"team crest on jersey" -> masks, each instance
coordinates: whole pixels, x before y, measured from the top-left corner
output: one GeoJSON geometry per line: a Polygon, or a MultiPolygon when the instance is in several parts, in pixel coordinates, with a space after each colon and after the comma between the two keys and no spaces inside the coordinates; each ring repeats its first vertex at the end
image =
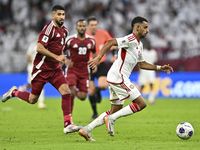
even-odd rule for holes
{"type": "Polygon", "coordinates": [[[134,89],[134,85],[132,83],[130,86],[131,89],[134,89]]]}
{"type": "Polygon", "coordinates": [[[87,45],[88,50],[89,48],[90,50],[92,46],[89,42],[87,45]]]}
{"type": "Polygon", "coordinates": [[[44,35],[42,39],[43,42],[47,43],[48,39],[48,37],[44,35]]]}

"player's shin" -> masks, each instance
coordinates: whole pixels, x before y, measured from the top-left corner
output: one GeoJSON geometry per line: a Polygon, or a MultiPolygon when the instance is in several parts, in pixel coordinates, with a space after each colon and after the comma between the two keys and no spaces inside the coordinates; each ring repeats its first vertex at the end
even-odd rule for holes
{"type": "Polygon", "coordinates": [[[110,115],[110,110],[109,110],[105,112],[104,112],[98,117],[84,128],[89,132],[90,132],[95,128],[99,126],[104,124],[103,118],[107,115],[110,115]]]}
{"type": "Polygon", "coordinates": [[[118,118],[123,116],[127,116],[132,114],[141,110],[140,106],[138,104],[134,103],[132,103],[116,112],[111,115],[110,114],[110,119],[111,117],[114,121],[118,118]]]}
{"type": "Polygon", "coordinates": [[[29,97],[30,93],[26,91],[17,91],[13,94],[16,98],[17,97],[29,103],[31,103],[29,101],[29,97]]]}
{"type": "Polygon", "coordinates": [[[65,94],[67,95],[62,95],[62,107],[64,119],[64,127],[69,126],[67,125],[74,123],[72,122],[71,113],[71,95],[69,94],[65,94]]]}

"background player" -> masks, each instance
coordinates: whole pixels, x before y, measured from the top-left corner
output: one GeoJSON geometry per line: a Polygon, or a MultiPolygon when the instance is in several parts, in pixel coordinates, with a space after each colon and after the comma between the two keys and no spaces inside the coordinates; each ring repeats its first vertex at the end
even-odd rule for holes
{"type": "MultiPolygon", "coordinates": [[[[153,83],[155,80],[156,76],[156,72],[152,70],[148,70],[140,69],[139,71],[139,75],[138,82],[140,87],[140,91],[142,91],[145,85],[145,84],[149,83],[150,85],[150,94],[149,92],[148,100],[149,104],[154,104],[155,102],[155,94],[153,92],[153,83]]],[[[143,52],[146,63],[147,62],[151,64],[155,64],[156,63],[158,58],[157,59],[157,54],[156,50],[152,49],[151,46],[150,42],[148,40],[146,48],[144,48],[143,52]]]]}
{"type": "MultiPolygon", "coordinates": [[[[97,110],[96,105],[97,101],[99,104],[101,101],[101,95],[100,90],[106,90],[108,86],[106,79],[108,69],[106,63],[105,64],[106,56],[104,55],[100,62],[100,64],[97,68],[97,72],[93,73],[91,71],[91,76],[89,84],[89,99],[93,110],[93,114],[91,118],[94,119],[97,117],[97,110]],[[94,83],[95,76],[98,80],[98,85],[99,86],[95,87],[95,81],[94,83]]],[[[96,42],[96,49],[97,55],[98,55],[101,49],[106,42],[112,38],[108,32],[102,29],[98,29],[98,23],[97,19],[93,16],[89,18],[88,17],[87,23],[88,21],[88,26],[87,24],[88,30],[86,30],[86,34],[91,36],[94,37],[94,38],[96,42]]],[[[114,47],[111,48],[113,54],[113,58],[111,60],[112,63],[116,58],[117,56],[117,51],[114,45],[114,47]]]]}
{"type": "Polygon", "coordinates": [[[69,87],[71,91],[71,107],[73,110],[74,97],[76,96],[81,100],[85,100],[87,96],[89,84],[89,70],[88,63],[91,50],[93,54],[93,58],[97,56],[95,48],[95,42],[94,38],[89,36],[85,34],[86,28],[86,24],[85,20],[81,19],[77,21],[76,26],[77,34],[72,35],[67,38],[66,41],[66,47],[70,53],[70,61],[66,61],[66,71],[66,79],[69,87]],[[77,88],[79,89],[77,92],[77,88]]]}
{"type": "Polygon", "coordinates": [[[105,122],[107,129],[108,133],[112,136],[114,136],[114,121],[119,118],[123,116],[127,116],[142,110],[146,107],[146,102],[144,98],[143,98],[138,90],[133,84],[130,80],[129,77],[133,69],[137,63],[141,69],[152,70],[159,70],[167,72],[169,74],[174,69],[168,65],[158,66],[147,63],[144,59],[143,54],[143,45],[140,39],[144,38],[149,31],[148,26],[148,22],[145,18],[139,17],[135,17],[131,23],[132,29],[132,33],[124,37],[110,40],[104,45],[99,54],[94,60],[90,61],[90,67],[95,67],[99,64],[101,59],[106,52],[113,46],[118,46],[120,49],[118,53],[118,58],[113,64],[110,69],[108,73],[107,80],[109,84],[109,88],[111,105],[111,110],[103,113],[91,123],[85,127],[79,130],[79,134],[84,137],[88,141],[94,141],[91,137],[90,132],[96,127],[101,125],[105,122]],[[124,102],[125,98],[126,99],[132,102],[132,103],[122,109],[124,102]]]}
{"type": "MultiPolygon", "coordinates": [[[[22,86],[19,86],[19,91],[25,91],[31,88],[31,75],[33,67],[33,62],[37,52],[36,51],[38,42],[36,41],[38,40],[36,40],[32,42],[29,47],[26,54],[26,59],[28,63],[27,67],[28,79],[28,83],[22,86]]],[[[44,103],[44,89],[43,89],[40,94],[40,95],[38,99],[38,103],[37,107],[38,109],[42,109],[46,108],[46,105],[44,103]]]]}
{"type": "Polygon", "coordinates": [[[38,38],[37,53],[34,61],[34,65],[32,73],[31,89],[31,93],[24,91],[17,91],[17,87],[13,86],[8,92],[3,95],[2,102],[4,102],[13,97],[17,97],[31,104],[35,104],[36,103],[44,85],[49,82],[59,91],[62,97],[62,106],[64,121],[64,128],[63,133],[70,133],[79,130],[80,126],[74,126],[71,116],[71,93],[69,89],[60,64],[64,64],[67,55],[63,55],[63,51],[65,42],[68,32],[67,28],[63,25],[65,18],[65,12],[63,7],[59,5],[55,5],[52,10],[52,21],[45,25],[38,38]]]}

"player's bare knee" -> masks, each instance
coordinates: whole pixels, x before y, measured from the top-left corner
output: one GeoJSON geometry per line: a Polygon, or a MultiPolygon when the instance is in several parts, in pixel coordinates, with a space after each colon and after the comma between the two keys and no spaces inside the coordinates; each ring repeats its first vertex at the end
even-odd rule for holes
{"type": "Polygon", "coordinates": [[[107,84],[106,85],[102,85],[98,87],[102,90],[106,90],[108,86],[107,84]]]}
{"type": "Polygon", "coordinates": [[[147,105],[145,100],[144,102],[140,103],[140,104],[139,107],[140,105],[141,110],[145,108],[147,105]]]}
{"type": "Polygon", "coordinates": [[[90,96],[94,96],[95,94],[95,89],[93,90],[88,90],[88,92],[90,96]]]}
{"type": "Polygon", "coordinates": [[[76,92],[72,91],[71,92],[71,96],[75,97],[76,96],[76,92]]]}
{"type": "Polygon", "coordinates": [[[82,101],[84,101],[87,97],[87,93],[83,93],[81,91],[78,98],[82,101]]]}
{"type": "Polygon", "coordinates": [[[38,100],[39,99],[29,99],[29,103],[31,104],[35,104],[38,100]]]}
{"type": "Polygon", "coordinates": [[[80,97],[79,99],[82,101],[83,101],[87,98],[85,97],[80,97]]]}

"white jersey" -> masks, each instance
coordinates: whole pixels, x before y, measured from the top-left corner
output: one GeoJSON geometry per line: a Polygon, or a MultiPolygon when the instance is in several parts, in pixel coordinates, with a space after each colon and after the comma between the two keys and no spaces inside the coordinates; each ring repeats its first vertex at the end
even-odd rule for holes
{"type": "MultiPolygon", "coordinates": [[[[155,79],[156,75],[155,71],[153,70],[148,70],[140,69],[139,74],[139,79],[138,81],[140,85],[143,85],[148,82],[151,83],[153,83],[155,79]]],[[[150,50],[144,49],[143,52],[145,59],[145,61],[151,64],[155,64],[157,61],[157,54],[155,50],[153,49],[150,50]]]]}
{"type": "Polygon", "coordinates": [[[38,42],[36,41],[35,41],[31,43],[27,51],[26,55],[29,55],[31,58],[32,62],[28,62],[27,68],[28,76],[28,81],[30,84],[31,79],[31,75],[33,67],[33,62],[37,53],[37,50],[36,52],[38,42]]]}
{"type": "Polygon", "coordinates": [[[134,33],[133,33],[121,38],[116,38],[118,45],[119,50],[118,53],[118,59],[114,62],[109,71],[107,76],[107,80],[109,83],[116,84],[120,84],[125,81],[128,80],[130,80],[129,77],[136,64],[139,62],[142,62],[146,60],[144,60],[143,51],[143,45],[141,41],[138,41],[138,40],[134,33]]]}

